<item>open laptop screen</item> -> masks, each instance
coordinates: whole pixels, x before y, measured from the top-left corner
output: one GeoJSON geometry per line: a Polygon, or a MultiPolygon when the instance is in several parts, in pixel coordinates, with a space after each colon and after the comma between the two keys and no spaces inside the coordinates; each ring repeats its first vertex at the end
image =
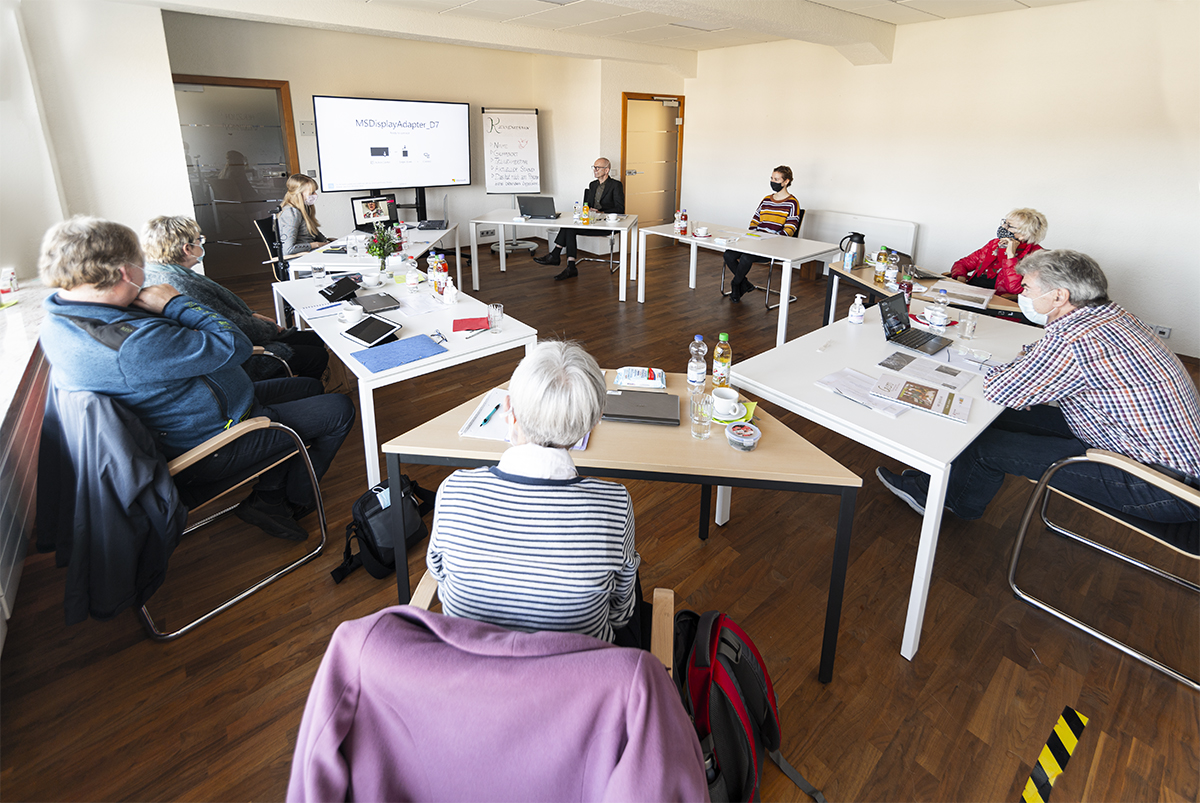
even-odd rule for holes
{"type": "Polygon", "coordinates": [[[908,313],[903,294],[899,294],[883,300],[879,303],[883,328],[887,339],[891,340],[911,326],[908,320],[908,313]]]}

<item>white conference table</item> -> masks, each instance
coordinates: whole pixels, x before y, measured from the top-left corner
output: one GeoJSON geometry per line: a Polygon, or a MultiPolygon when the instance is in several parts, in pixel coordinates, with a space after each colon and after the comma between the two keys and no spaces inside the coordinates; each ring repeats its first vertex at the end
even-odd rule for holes
{"type": "MultiPolygon", "coordinates": [[[[951,463],[1004,409],[983,399],[982,376],[974,377],[961,391],[974,399],[966,425],[917,410],[908,410],[895,420],[816,385],[816,380],[847,367],[877,378],[886,371],[876,364],[898,349],[885,343],[878,304],[868,309],[863,324],[854,325],[846,318],[732,366],[731,383],[738,388],[779,405],[803,417],[930,475],[930,481],[900,654],[911,661],[919,645],[951,463]]],[[[971,348],[989,351],[995,361],[1006,362],[1016,357],[1023,345],[1039,340],[1043,330],[981,315],[971,348]]]]}
{"type": "MultiPolygon", "coordinates": [[[[305,318],[302,307],[325,303],[325,299],[319,295],[312,278],[272,284],[277,320],[282,322],[284,302],[292,306],[298,319],[302,319],[325,343],[357,378],[368,485],[374,486],[380,479],[380,451],[377,436],[373,396],[376,389],[522,346],[527,353],[537,342],[537,330],[506,315],[501,333],[483,332],[471,337],[469,331],[453,332],[453,321],[462,318],[487,317],[487,305],[459,291],[458,303],[441,307],[434,311],[418,315],[406,315],[399,310],[379,313],[379,317],[404,324],[395,336],[402,339],[422,334],[433,336],[437,331],[445,335],[447,351],[379,372],[370,371],[352,355],[365,347],[342,335],[350,325],[339,321],[337,316],[305,318]]],[[[409,291],[405,286],[385,281],[380,288],[358,291],[359,296],[386,291],[398,299],[406,297],[409,291]]],[[[428,296],[433,294],[428,282],[422,282],[418,293],[428,296]]]]}
{"type": "Polygon", "coordinates": [[[679,234],[671,223],[641,229],[639,240],[639,275],[638,302],[645,303],[646,240],[649,234],[677,240],[690,245],[689,287],[695,289],[696,281],[698,247],[720,252],[734,250],[781,261],[783,265],[778,316],[776,346],[782,346],[786,340],[788,312],[793,269],[810,260],[820,260],[840,250],[837,244],[730,228],[716,224],[695,221],[691,223],[693,232],[697,227],[707,226],[710,235],[702,238],[691,234],[679,234]],[[716,238],[738,238],[734,243],[718,244],[716,238]]]}
{"type": "MultiPolygon", "coordinates": [[[[347,238],[343,237],[321,248],[293,258],[287,262],[289,279],[301,278],[297,271],[308,271],[312,264],[324,264],[329,274],[354,273],[379,267],[379,258],[365,254],[358,256],[349,253],[339,254],[328,253],[328,248],[347,246],[347,238]]],[[[446,229],[437,230],[411,228],[407,230],[410,244],[396,254],[419,258],[453,233],[457,272],[456,287],[463,290],[460,245],[460,234],[457,224],[452,224],[446,229]]]]}
{"type": "MultiPolygon", "coordinates": [[[[620,232],[619,301],[626,301],[626,285],[630,277],[636,274],[638,264],[631,240],[638,235],[638,216],[631,214],[621,215],[616,221],[610,222],[603,216],[587,225],[573,223],[570,218],[540,219],[520,217],[515,209],[498,209],[471,220],[471,252],[473,291],[479,291],[478,231],[480,226],[496,226],[499,244],[505,241],[505,226],[547,229],[576,228],[582,230],[595,230],[595,236],[605,236],[611,232],[620,232]]],[[[502,246],[499,250],[500,272],[506,271],[506,251],[502,246]]]]}

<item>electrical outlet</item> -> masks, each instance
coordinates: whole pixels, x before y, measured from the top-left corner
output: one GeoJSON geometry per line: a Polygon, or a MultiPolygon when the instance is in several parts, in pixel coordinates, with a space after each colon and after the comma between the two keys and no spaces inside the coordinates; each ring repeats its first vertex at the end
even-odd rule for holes
{"type": "Polygon", "coordinates": [[[1158,325],[1152,325],[1151,328],[1159,338],[1164,340],[1169,339],[1172,329],[1169,327],[1158,325]]]}
{"type": "Polygon", "coordinates": [[[496,235],[496,229],[482,229],[478,232],[480,237],[491,237],[496,235]]]}

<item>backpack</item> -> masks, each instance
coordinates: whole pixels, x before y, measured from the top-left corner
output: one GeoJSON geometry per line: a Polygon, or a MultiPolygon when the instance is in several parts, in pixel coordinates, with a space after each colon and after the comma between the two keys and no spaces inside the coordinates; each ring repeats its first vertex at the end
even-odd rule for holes
{"type": "Polygon", "coordinates": [[[390,513],[384,513],[391,504],[400,504],[403,514],[403,554],[414,544],[428,536],[428,529],[422,517],[434,508],[435,492],[426,491],[405,475],[401,475],[399,500],[393,500],[389,488],[389,480],[385,479],[362,495],[352,506],[352,522],[347,525],[343,563],[330,573],[337,584],[360,566],[365,566],[368,572],[377,579],[384,579],[396,569],[396,545],[398,540],[391,529],[390,513]],[[359,544],[359,552],[353,555],[352,544],[357,540],[359,544]]]}
{"type": "Polygon", "coordinates": [[[685,609],[676,614],[674,625],[674,678],[701,743],[712,803],[724,801],[760,801],[764,753],[800,788],[819,803],[826,803],[824,796],[784,759],[780,753],[781,731],[774,690],[760,653],[745,632],[724,614],[713,610],[702,615],[685,609]]]}

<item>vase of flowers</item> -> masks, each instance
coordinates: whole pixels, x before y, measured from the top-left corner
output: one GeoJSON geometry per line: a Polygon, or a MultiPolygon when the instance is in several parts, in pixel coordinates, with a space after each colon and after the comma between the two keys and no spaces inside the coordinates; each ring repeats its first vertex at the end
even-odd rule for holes
{"type": "Polygon", "coordinates": [[[385,271],[387,257],[401,248],[401,243],[398,228],[383,222],[376,222],[374,226],[374,234],[368,239],[367,250],[369,254],[379,259],[381,272],[385,271]]]}

